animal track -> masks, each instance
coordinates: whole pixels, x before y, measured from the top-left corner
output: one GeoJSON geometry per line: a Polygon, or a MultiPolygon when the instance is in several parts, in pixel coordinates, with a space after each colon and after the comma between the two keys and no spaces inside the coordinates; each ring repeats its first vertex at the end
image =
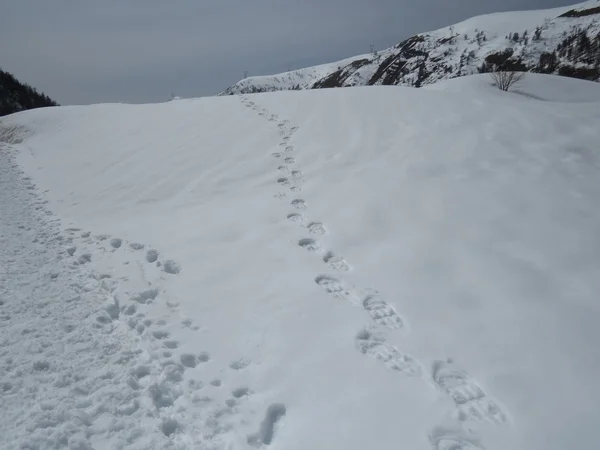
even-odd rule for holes
{"type": "Polygon", "coordinates": [[[307,206],[304,200],[300,199],[296,199],[292,201],[291,204],[295,209],[302,210],[306,210],[307,206]]]}
{"type": "Polygon", "coordinates": [[[313,239],[308,238],[299,240],[298,245],[308,251],[313,252],[318,252],[321,248],[317,242],[313,239]]]}
{"type": "Polygon", "coordinates": [[[284,171],[289,171],[288,167],[284,165],[280,165],[278,168],[278,170],[283,172],[284,171]]]}
{"type": "Polygon", "coordinates": [[[303,175],[302,171],[298,170],[296,170],[291,172],[291,176],[294,178],[299,178],[303,175]]]}
{"type": "Polygon", "coordinates": [[[363,302],[363,306],[373,319],[376,324],[393,329],[400,329],[405,327],[404,321],[395,310],[395,309],[378,296],[376,295],[368,295],[363,302]]]}
{"type": "Polygon", "coordinates": [[[284,162],[288,164],[294,164],[296,162],[295,158],[291,157],[288,157],[284,159],[284,162]]]}
{"type": "Polygon", "coordinates": [[[355,294],[345,287],[343,283],[335,278],[324,275],[316,277],[315,282],[319,285],[329,294],[335,298],[345,300],[350,302],[353,304],[359,304],[358,298],[355,294]]]}
{"type": "Polygon", "coordinates": [[[335,255],[333,252],[328,252],[323,258],[324,262],[328,264],[332,269],[339,271],[349,271],[350,267],[344,259],[340,256],[335,255]]]}
{"type": "Polygon", "coordinates": [[[278,184],[279,184],[286,187],[290,186],[291,184],[288,178],[280,178],[277,180],[278,184]]]}
{"type": "Polygon", "coordinates": [[[274,152],[276,153],[272,153],[272,156],[275,158],[281,158],[282,156],[282,154],[278,152],[274,152]]]}
{"type": "Polygon", "coordinates": [[[382,362],[388,369],[399,372],[405,375],[417,377],[422,375],[423,371],[420,363],[412,356],[401,351],[395,347],[385,344],[382,337],[374,334],[368,330],[363,330],[356,336],[356,346],[359,351],[364,354],[382,362]]]}
{"type": "Polygon", "coordinates": [[[435,383],[453,399],[459,411],[459,419],[463,421],[472,420],[483,420],[497,424],[503,424],[507,422],[507,416],[497,404],[489,398],[483,389],[473,380],[468,375],[451,364],[443,361],[434,361],[432,377],[435,383]]]}
{"type": "Polygon", "coordinates": [[[313,222],[308,225],[308,229],[311,234],[320,235],[324,235],[326,231],[322,223],[317,222],[313,222]]]}
{"type": "Polygon", "coordinates": [[[292,152],[296,149],[294,148],[296,147],[290,145],[286,146],[285,151],[286,152],[292,152]]]}

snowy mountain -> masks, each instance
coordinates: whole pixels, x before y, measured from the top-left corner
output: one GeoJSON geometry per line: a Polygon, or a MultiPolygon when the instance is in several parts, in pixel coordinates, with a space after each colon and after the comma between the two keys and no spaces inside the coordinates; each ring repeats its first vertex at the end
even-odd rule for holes
{"type": "Polygon", "coordinates": [[[598,81],[600,77],[600,2],[594,0],[572,6],[545,10],[491,14],[470,19],[452,26],[414,36],[388,49],[372,54],[362,55],[337,62],[269,76],[250,77],[240,81],[226,90],[220,95],[299,89],[377,85],[398,85],[418,87],[434,83],[440,80],[489,71],[496,65],[501,69],[553,74],[598,81]]]}
{"type": "Polygon", "coordinates": [[[12,449],[387,450],[553,450],[597,448],[600,398],[599,369],[600,315],[600,83],[532,73],[514,93],[491,88],[487,74],[447,80],[422,89],[379,87],[282,92],[196,99],[141,105],[109,104],[36,109],[0,119],[0,449],[12,449]]]}
{"type": "Polygon", "coordinates": [[[0,116],[11,114],[19,111],[41,107],[54,106],[59,105],[43,93],[38,93],[36,89],[26,84],[21,83],[10,73],[0,70],[0,116]]]}

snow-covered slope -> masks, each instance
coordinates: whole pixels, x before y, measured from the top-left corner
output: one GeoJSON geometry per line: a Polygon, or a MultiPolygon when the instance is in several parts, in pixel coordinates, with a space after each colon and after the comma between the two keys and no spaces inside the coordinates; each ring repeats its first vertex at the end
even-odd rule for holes
{"type": "Polygon", "coordinates": [[[102,105],[29,111],[2,119],[0,157],[0,448],[149,449],[398,450],[558,450],[597,447],[600,354],[594,344],[600,340],[600,154],[600,84],[534,75],[513,94],[493,89],[484,75],[446,82],[428,89],[382,87],[290,92],[184,100],[154,105],[102,105]]]}
{"type": "Polygon", "coordinates": [[[543,10],[491,14],[472,18],[463,22],[431,32],[417,35],[376,54],[362,55],[337,62],[276,75],[252,77],[240,81],[226,90],[220,95],[299,89],[376,85],[399,85],[419,87],[442,80],[491,70],[494,64],[503,69],[562,75],[591,80],[600,80],[600,3],[596,0],[592,0],[572,6],[543,10]]]}

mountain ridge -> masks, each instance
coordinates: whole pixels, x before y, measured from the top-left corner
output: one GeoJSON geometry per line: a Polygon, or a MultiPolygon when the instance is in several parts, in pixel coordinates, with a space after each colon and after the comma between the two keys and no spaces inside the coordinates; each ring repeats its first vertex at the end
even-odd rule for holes
{"type": "Polygon", "coordinates": [[[360,55],[335,62],[278,74],[244,78],[218,95],[227,95],[289,90],[378,85],[398,85],[418,87],[434,83],[440,80],[478,73],[491,72],[493,68],[559,75],[595,81],[600,81],[600,2],[593,0],[564,7],[542,10],[496,13],[474,17],[450,26],[412,36],[394,46],[381,51],[360,55]]]}

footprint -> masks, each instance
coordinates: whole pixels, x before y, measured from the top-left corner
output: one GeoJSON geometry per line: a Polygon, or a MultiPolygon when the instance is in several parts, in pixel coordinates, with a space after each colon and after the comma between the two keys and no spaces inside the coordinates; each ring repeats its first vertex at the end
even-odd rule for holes
{"type": "Polygon", "coordinates": [[[179,343],[177,341],[171,340],[166,340],[163,345],[168,348],[171,349],[175,349],[179,347],[179,343]]]}
{"type": "Polygon", "coordinates": [[[293,192],[299,192],[303,190],[300,187],[296,186],[291,186],[290,189],[293,192]]]}
{"type": "Polygon", "coordinates": [[[284,162],[288,164],[294,164],[296,162],[295,158],[291,157],[288,157],[284,159],[284,162]]]}
{"type": "Polygon", "coordinates": [[[86,254],[82,254],[78,259],[79,264],[83,264],[91,262],[92,256],[90,253],[84,253],[86,254]]]}
{"type": "Polygon", "coordinates": [[[204,353],[199,354],[197,360],[199,362],[203,362],[201,363],[208,362],[210,359],[210,355],[206,352],[202,352],[204,353]]]}
{"type": "Polygon", "coordinates": [[[286,146],[285,151],[286,152],[292,152],[296,149],[294,148],[296,147],[290,145],[286,146]]]}
{"type": "Polygon", "coordinates": [[[289,171],[288,167],[285,165],[280,165],[278,168],[279,171],[289,171]]]}
{"type": "Polygon", "coordinates": [[[138,365],[133,369],[133,373],[134,375],[137,379],[141,379],[149,375],[150,375],[151,371],[149,366],[145,365],[138,365]]]}
{"type": "Polygon", "coordinates": [[[287,217],[287,219],[293,222],[300,223],[304,222],[305,220],[305,218],[300,214],[295,213],[293,214],[289,214],[287,217]]]}
{"type": "Polygon", "coordinates": [[[249,388],[245,387],[239,387],[241,388],[237,388],[232,391],[232,396],[237,399],[241,398],[242,397],[247,396],[251,393],[250,392],[249,388]]]}
{"type": "Polygon", "coordinates": [[[311,234],[320,235],[324,235],[326,231],[322,223],[317,222],[313,222],[308,225],[308,229],[311,234]]]}
{"type": "Polygon", "coordinates": [[[453,399],[459,411],[459,419],[463,421],[472,420],[483,420],[497,424],[505,424],[508,420],[506,415],[494,401],[490,399],[482,388],[464,372],[454,366],[453,364],[442,361],[435,361],[432,370],[432,377],[435,383],[453,399]]]}
{"type": "Polygon", "coordinates": [[[282,192],[281,192],[274,194],[273,197],[281,200],[285,200],[287,198],[287,194],[282,192]]]}
{"type": "Polygon", "coordinates": [[[291,176],[294,178],[299,178],[303,175],[302,171],[298,170],[291,172],[291,176]]]}
{"type": "Polygon", "coordinates": [[[155,250],[151,249],[147,251],[146,255],[146,259],[148,263],[153,263],[157,261],[159,253],[155,250]]]}
{"type": "Polygon", "coordinates": [[[455,430],[442,427],[435,427],[429,434],[429,439],[434,449],[435,450],[484,450],[484,447],[482,446],[477,438],[468,435],[464,432],[460,430],[455,430]]]}
{"type": "Polygon", "coordinates": [[[217,379],[210,381],[210,383],[211,385],[216,387],[220,387],[222,384],[221,380],[217,379]]]}
{"type": "Polygon", "coordinates": [[[296,199],[291,202],[291,203],[294,208],[300,210],[306,210],[307,208],[305,201],[301,199],[296,199]]]}
{"type": "Polygon", "coordinates": [[[368,295],[363,302],[363,305],[365,309],[370,315],[376,324],[387,327],[391,329],[401,329],[405,327],[405,322],[393,308],[377,295],[368,295]]]}
{"type": "Polygon", "coordinates": [[[181,426],[177,420],[173,418],[164,418],[161,425],[161,430],[165,436],[169,437],[170,436],[176,432],[181,428],[181,426]]]}
{"type": "Polygon", "coordinates": [[[287,187],[291,185],[291,183],[288,178],[279,178],[277,181],[277,183],[283,186],[287,187]]]}
{"type": "Polygon", "coordinates": [[[276,425],[281,418],[286,415],[286,406],[280,403],[276,403],[270,405],[267,409],[265,417],[260,426],[259,431],[255,434],[248,437],[247,443],[255,447],[259,447],[262,445],[269,445],[272,443],[275,433],[276,425]]]}
{"type": "Polygon", "coordinates": [[[138,250],[142,250],[144,248],[144,244],[136,243],[131,243],[130,246],[131,249],[138,251],[138,250]]]}
{"type": "Polygon", "coordinates": [[[177,274],[181,272],[181,268],[179,264],[172,260],[168,260],[164,262],[162,270],[167,273],[172,274],[177,274]]]}
{"type": "Polygon", "coordinates": [[[131,300],[141,304],[145,304],[149,303],[153,300],[155,300],[159,293],[159,290],[156,288],[152,289],[150,289],[139,293],[132,296],[131,300]]]}
{"type": "Polygon", "coordinates": [[[282,156],[282,154],[278,152],[274,152],[276,153],[272,153],[272,156],[275,158],[281,158],[282,156]]]}
{"type": "Polygon", "coordinates": [[[333,252],[328,252],[323,258],[324,262],[328,264],[332,269],[339,271],[349,271],[350,267],[344,259],[340,256],[335,255],[333,252]]]}
{"type": "Polygon", "coordinates": [[[359,351],[364,354],[382,362],[389,370],[400,372],[404,375],[414,377],[420,377],[423,372],[421,365],[415,358],[408,354],[401,351],[394,346],[388,345],[384,343],[384,339],[380,336],[374,334],[367,329],[360,331],[356,338],[356,346],[359,351]]]}
{"type": "Polygon", "coordinates": [[[324,275],[316,277],[315,282],[319,285],[329,294],[335,298],[344,300],[348,301],[353,304],[358,305],[359,303],[358,297],[355,294],[345,287],[343,283],[335,278],[324,275]]]}
{"type": "Polygon", "coordinates": [[[169,337],[169,333],[165,331],[161,330],[155,330],[157,331],[153,331],[152,333],[155,338],[160,340],[165,339],[169,337]]]}
{"type": "Polygon", "coordinates": [[[116,249],[121,247],[122,243],[122,239],[116,238],[115,238],[111,240],[110,243],[111,246],[116,249]]]}
{"type": "Polygon", "coordinates": [[[298,245],[303,248],[310,252],[317,252],[321,249],[320,245],[313,239],[308,238],[299,240],[298,245]]]}
{"type": "Polygon", "coordinates": [[[193,368],[196,367],[197,363],[197,359],[195,355],[187,353],[183,353],[185,354],[180,355],[180,361],[182,365],[189,368],[193,368]]]}
{"type": "Polygon", "coordinates": [[[228,366],[232,369],[237,370],[241,370],[247,367],[250,363],[250,361],[243,359],[239,359],[233,362],[228,366]]]}

